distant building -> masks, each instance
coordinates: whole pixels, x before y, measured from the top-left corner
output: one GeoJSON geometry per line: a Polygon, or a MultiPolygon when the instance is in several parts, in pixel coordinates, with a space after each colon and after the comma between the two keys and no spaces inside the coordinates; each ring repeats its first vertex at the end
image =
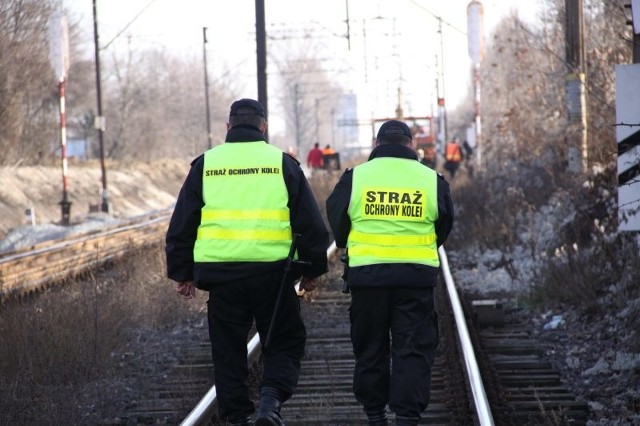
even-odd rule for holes
{"type": "MultiPolygon", "coordinates": [[[[84,160],[88,160],[89,156],[89,144],[87,140],[83,138],[68,138],[66,142],[66,151],[68,159],[84,160]]],[[[60,157],[61,155],[61,147],[58,141],[55,151],[57,156],[60,157]]]]}
{"type": "Polygon", "coordinates": [[[359,136],[360,124],[358,120],[357,96],[352,93],[342,95],[339,100],[335,118],[334,126],[336,126],[335,135],[335,143],[333,144],[337,151],[356,152],[360,151],[363,147],[359,136]]]}

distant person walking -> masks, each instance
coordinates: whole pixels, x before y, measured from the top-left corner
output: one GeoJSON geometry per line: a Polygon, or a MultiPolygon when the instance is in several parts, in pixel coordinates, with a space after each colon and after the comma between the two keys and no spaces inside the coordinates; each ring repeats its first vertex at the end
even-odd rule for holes
{"type": "Polygon", "coordinates": [[[445,162],[444,167],[449,173],[452,180],[454,179],[463,157],[460,145],[457,138],[455,138],[447,144],[445,152],[445,162]]]}
{"type": "Polygon", "coordinates": [[[313,172],[323,168],[323,151],[319,147],[319,143],[315,143],[313,148],[309,152],[307,158],[307,166],[311,171],[313,175],[313,172]]]}
{"type": "Polygon", "coordinates": [[[231,105],[225,143],[207,151],[192,162],[191,168],[179,194],[166,236],[167,277],[177,282],[176,291],[187,298],[193,297],[197,288],[209,292],[208,319],[218,399],[218,413],[221,420],[236,426],[252,425],[254,405],[249,397],[247,355],[247,337],[254,320],[262,345],[263,372],[260,387],[260,402],[255,424],[262,426],[284,425],[280,412],[281,405],[291,397],[297,387],[306,338],[306,331],[300,315],[299,301],[293,285],[295,278],[302,276],[301,289],[312,291],[318,283],[317,278],[327,271],[326,250],[329,244],[329,236],[313,194],[296,160],[264,140],[267,124],[263,107],[259,102],[251,99],[241,99],[231,105]],[[294,264],[291,272],[285,276],[285,266],[291,249],[294,234],[298,236],[297,254],[309,264],[305,266],[294,264]],[[269,346],[264,346],[268,330],[272,331],[269,346]],[[279,310],[274,318],[275,300],[280,300],[279,310]]]}
{"type": "Polygon", "coordinates": [[[328,143],[322,151],[323,155],[331,155],[336,153],[336,152],[328,143]]]}
{"type": "Polygon", "coordinates": [[[328,170],[340,170],[341,166],[340,167],[340,162],[339,153],[335,150],[334,150],[328,143],[322,151],[323,157],[324,168],[328,170]]]}
{"type": "Polygon", "coordinates": [[[453,226],[453,206],[448,185],[443,176],[419,163],[413,148],[411,131],[405,123],[394,119],[384,123],[378,131],[375,148],[366,163],[345,171],[326,202],[327,214],[337,247],[346,248],[347,262],[344,275],[351,292],[350,320],[352,345],[356,361],[353,385],[355,397],[362,405],[370,426],[388,425],[386,405],[396,414],[396,426],[417,426],[429,402],[431,389],[431,371],[439,338],[437,314],[435,310],[434,291],[439,271],[438,247],[445,242],[453,226]]]}

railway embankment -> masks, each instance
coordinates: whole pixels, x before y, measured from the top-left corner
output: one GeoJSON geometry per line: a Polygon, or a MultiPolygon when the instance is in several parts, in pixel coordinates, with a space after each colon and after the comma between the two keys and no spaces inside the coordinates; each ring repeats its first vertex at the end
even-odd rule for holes
{"type": "MultiPolygon", "coordinates": [[[[61,220],[62,214],[60,204],[63,186],[61,167],[52,166],[4,166],[0,168],[0,239],[6,239],[10,231],[32,223],[32,218],[36,225],[49,227],[49,233],[61,220]]],[[[110,212],[113,218],[134,216],[154,210],[166,208],[172,205],[189,168],[190,159],[166,159],[153,162],[107,162],[106,168],[107,190],[110,212]]],[[[100,164],[97,160],[82,162],[71,161],[68,168],[68,195],[71,202],[71,210],[70,221],[72,225],[83,222],[91,212],[100,211],[102,199],[102,176],[100,164]]],[[[64,234],[64,227],[59,227],[58,232],[64,234]]]]}

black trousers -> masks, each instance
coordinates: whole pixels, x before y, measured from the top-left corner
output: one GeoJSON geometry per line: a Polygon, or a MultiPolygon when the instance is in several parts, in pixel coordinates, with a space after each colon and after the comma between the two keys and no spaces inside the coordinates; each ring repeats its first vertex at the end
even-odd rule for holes
{"type": "Polygon", "coordinates": [[[398,415],[409,417],[419,417],[429,403],[431,384],[431,371],[439,338],[437,315],[434,308],[433,288],[400,289],[386,288],[360,288],[351,288],[352,299],[350,308],[351,336],[356,363],[353,386],[355,397],[362,404],[365,411],[373,411],[382,409],[388,404],[390,409],[398,415]]]}
{"type": "MultiPolygon", "coordinates": [[[[218,398],[218,413],[221,419],[232,419],[253,414],[255,407],[249,396],[248,389],[247,343],[248,335],[254,319],[262,344],[266,338],[284,271],[275,271],[270,273],[244,280],[211,286],[208,304],[209,331],[215,372],[214,376],[218,398]]],[[[263,374],[261,386],[277,389],[282,402],[290,398],[296,388],[300,370],[300,360],[303,355],[306,338],[306,331],[300,315],[300,303],[294,289],[292,280],[287,280],[267,351],[263,351],[263,374]]]]}

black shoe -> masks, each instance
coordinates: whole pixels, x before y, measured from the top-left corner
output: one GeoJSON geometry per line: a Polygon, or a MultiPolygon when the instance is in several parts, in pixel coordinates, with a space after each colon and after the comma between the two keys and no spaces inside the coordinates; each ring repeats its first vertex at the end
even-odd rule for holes
{"type": "Polygon", "coordinates": [[[367,416],[368,426],[387,426],[388,422],[387,411],[383,408],[384,409],[364,410],[367,416]]]}
{"type": "Polygon", "coordinates": [[[417,426],[419,423],[421,418],[419,417],[412,417],[398,416],[397,414],[396,419],[396,426],[417,426]]]}
{"type": "Polygon", "coordinates": [[[228,423],[229,426],[252,426],[253,424],[252,420],[250,416],[246,416],[246,417],[239,418],[234,420],[230,420],[228,423]]]}
{"type": "Polygon", "coordinates": [[[257,411],[255,426],[286,426],[280,414],[281,402],[276,398],[269,395],[261,396],[258,412],[257,411]]]}

